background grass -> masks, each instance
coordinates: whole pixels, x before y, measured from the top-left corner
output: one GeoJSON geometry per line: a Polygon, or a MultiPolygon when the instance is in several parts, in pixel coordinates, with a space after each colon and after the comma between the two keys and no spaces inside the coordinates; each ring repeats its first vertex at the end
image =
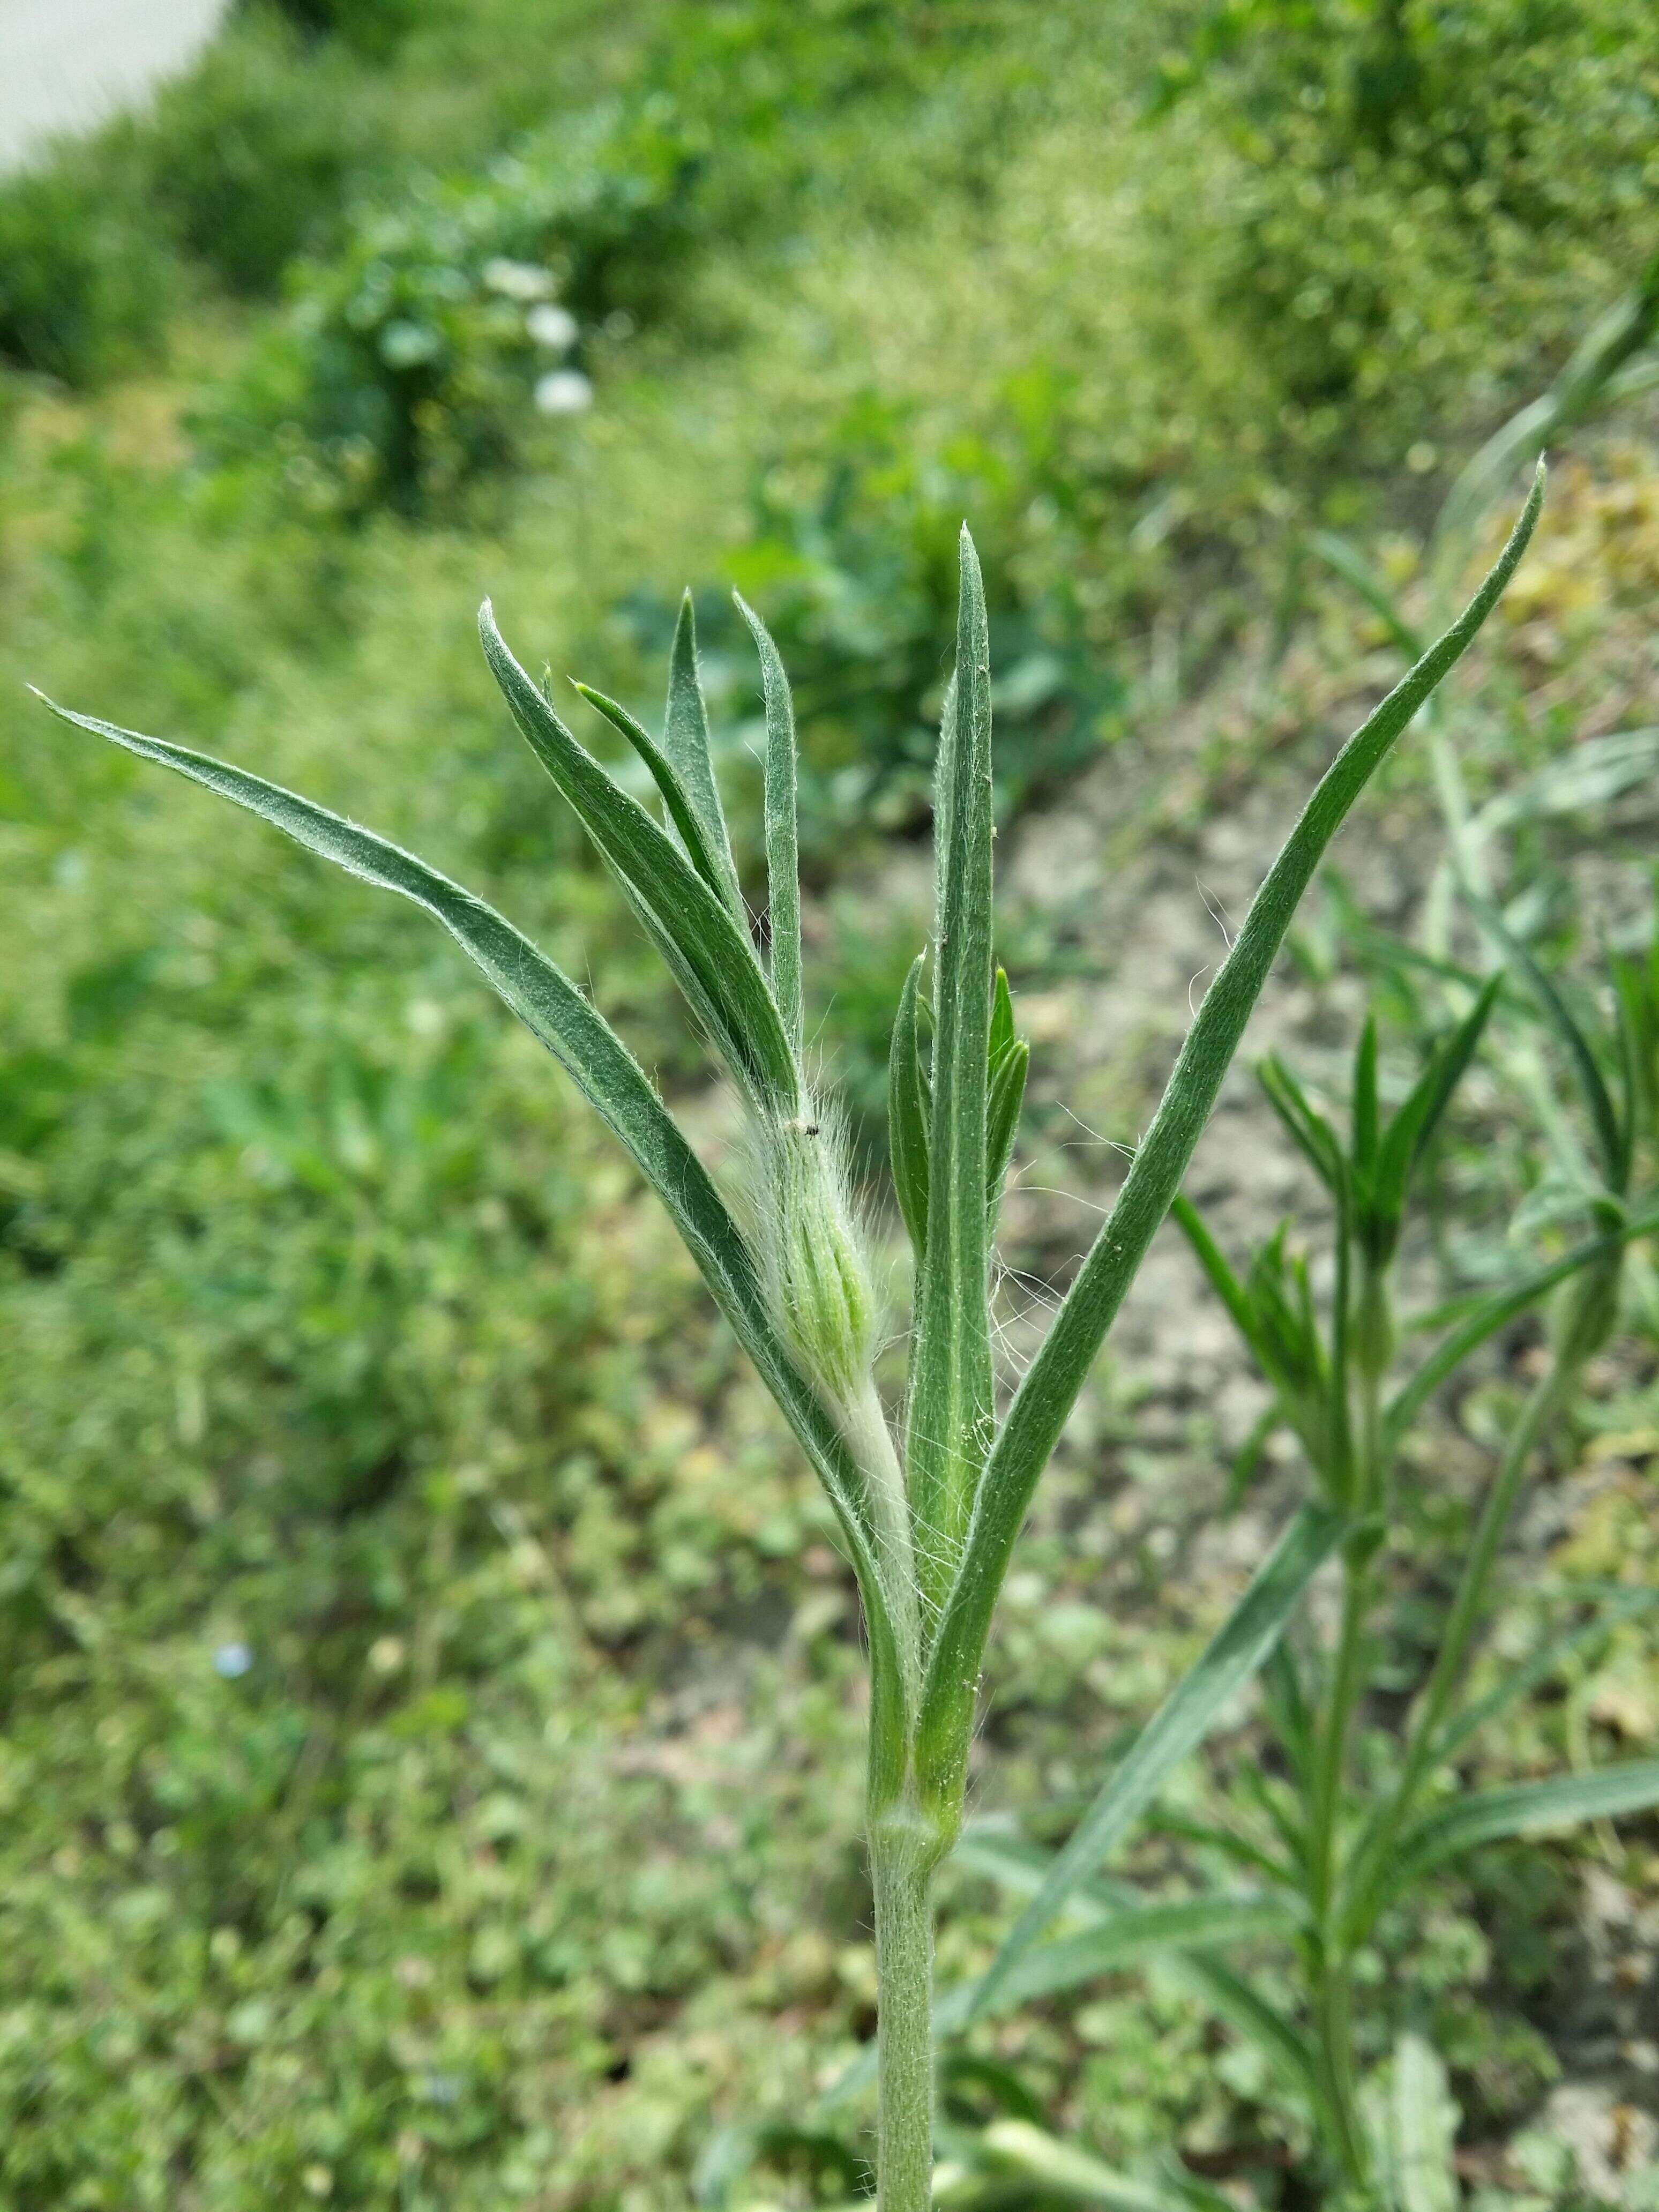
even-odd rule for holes
{"type": "MultiPolygon", "coordinates": [[[[1334,594],[1295,584],[1297,536],[1316,523],[1355,532],[1399,567],[1456,462],[1545,379],[1659,246],[1659,31],[1644,0],[1409,7],[742,0],[592,8],[566,0],[247,5],[156,107],[0,187],[0,2200],[20,2208],[670,2206],[714,2118],[805,2094],[870,2026],[854,1606],[814,1492],[656,1218],[555,1076],[421,925],[43,720],[21,686],[238,758],[376,824],[495,898],[593,987],[717,1146],[694,1042],[491,697],[471,624],[486,589],[520,649],[653,709],[674,597],[696,584],[722,744],[752,793],[755,680],[723,605],[733,581],[769,615],[802,683],[822,1039],[867,1104],[903,962],[960,516],[987,556],[1007,823],[1117,749],[1129,828],[1200,823],[1332,697],[1316,670],[1378,642],[1334,594]],[[504,244],[550,266],[577,310],[589,410],[538,416],[536,354],[483,272],[504,244]],[[416,307],[353,313],[396,240],[416,307]],[[1274,625],[1308,647],[1270,697],[1256,680],[1274,625]],[[1229,700],[1200,745],[1171,744],[1198,695],[1229,700]],[[443,210],[483,198],[489,219],[458,247],[443,210]],[[416,391],[391,324],[428,333],[416,391]]],[[[1063,1529],[1092,1493],[1082,1465],[1063,1479],[997,1650],[1006,1797],[1146,1708],[1206,1617],[1209,1581],[1162,1628],[1131,1632],[1063,1529]]],[[[1114,2152],[1275,2128],[1238,2054],[1219,2069],[1186,2001],[1132,1978],[1016,2034],[1057,2112],[1114,2152]]],[[[1659,500],[1647,424],[1572,484],[1524,613],[1555,713],[1650,701],[1659,500]]],[[[1550,2074],[1549,2023],[1463,2002],[1499,1948],[1547,1948],[1565,1876],[1539,1854],[1427,1950],[1465,2039],[1449,2054],[1492,2129],[1523,2120],[1550,2074]]],[[[1053,1015],[1086,954],[1014,901],[1013,963],[1053,1015]]],[[[962,1883],[946,1961],[981,1954],[991,1900],[962,1883]]],[[[1103,1449],[1128,1437],[1122,1377],[1090,1415],[1103,1449]]],[[[1133,1127],[1129,1079],[1100,1111],[1133,1127]]]]}

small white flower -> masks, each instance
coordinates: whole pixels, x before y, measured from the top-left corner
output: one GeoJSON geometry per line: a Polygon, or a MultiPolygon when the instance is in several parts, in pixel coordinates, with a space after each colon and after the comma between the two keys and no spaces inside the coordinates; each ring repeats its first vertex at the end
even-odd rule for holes
{"type": "Polygon", "coordinates": [[[580,334],[576,319],[568,310],[555,303],[544,301],[531,307],[526,316],[526,331],[534,343],[550,350],[561,352],[568,351],[580,334]]]}
{"type": "Polygon", "coordinates": [[[549,416],[574,415],[586,410],[592,403],[593,389],[589,379],[580,371],[568,368],[551,371],[538,379],[534,388],[534,404],[538,411],[549,416]]]}
{"type": "Polygon", "coordinates": [[[525,301],[545,300],[555,288],[549,272],[538,265],[505,257],[494,257],[484,264],[481,273],[486,287],[507,297],[525,301]]]}
{"type": "Polygon", "coordinates": [[[212,1662],[216,1672],[224,1680],[234,1680],[246,1675],[253,1666],[253,1655],[250,1647],[242,1641],[232,1641],[218,1647],[214,1650],[212,1662]]]}

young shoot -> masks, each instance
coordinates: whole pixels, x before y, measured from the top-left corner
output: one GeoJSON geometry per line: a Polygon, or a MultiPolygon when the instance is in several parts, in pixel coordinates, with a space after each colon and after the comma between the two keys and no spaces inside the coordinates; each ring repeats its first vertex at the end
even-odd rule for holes
{"type": "MultiPolygon", "coordinates": [[[[998,1408],[991,1352],[991,1243],[1030,1058],[993,952],[991,646],[979,562],[963,529],[954,676],[945,700],[935,780],[936,912],[930,943],[907,982],[895,1027],[891,1116],[896,1196],[917,1255],[908,1382],[901,1423],[879,1403],[872,1376],[880,1318],[835,1127],[803,1065],[793,718],[788,682],[761,620],[743,608],[758,647],[766,713],[767,955],[752,935],[713,766],[689,600],[674,641],[665,726],[654,738],[611,701],[582,694],[635,750],[656,787],[659,815],[631,798],[568,726],[482,610],[483,650],[513,716],[681,988],[748,1117],[748,1186],[735,1213],[657,1091],[600,1012],[550,959],[495,911],[405,851],[241,768],[62,708],[63,717],[246,808],[365,881],[410,899],[441,921],[606,1121],[663,1204],[830,1496],[862,1598],[872,1689],[866,1817],[875,1898],[879,2008],[878,2175],[882,2212],[926,2212],[933,2180],[933,1873],[957,1837],[982,1663],[994,1606],[1034,1491],[1135,1273],[1165,1216],[1297,908],[1327,846],[1393,746],[1481,628],[1520,560],[1540,509],[1541,470],[1502,555],[1469,604],[1336,754],[1285,842],[1200,1006],[1116,1200],[1010,1404],[998,1408]]],[[[1311,1573],[1340,1540],[1355,1546],[1358,1492],[1346,1480],[1293,1526],[1223,1632],[1132,1754],[1105,1826],[1121,1830],[1269,1650],[1311,1573]]]]}

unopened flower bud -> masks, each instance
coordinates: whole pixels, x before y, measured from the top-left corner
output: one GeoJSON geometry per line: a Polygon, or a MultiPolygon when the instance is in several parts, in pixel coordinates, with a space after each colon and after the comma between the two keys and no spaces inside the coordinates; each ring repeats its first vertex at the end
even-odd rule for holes
{"type": "Polygon", "coordinates": [[[805,1370],[832,1403],[843,1407],[858,1396],[870,1377],[878,1331],[879,1306],[843,1166],[839,1131],[809,1113],[766,1129],[757,1146],[757,1191],[760,1251],[768,1292],[780,1329],[805,1370]]]}

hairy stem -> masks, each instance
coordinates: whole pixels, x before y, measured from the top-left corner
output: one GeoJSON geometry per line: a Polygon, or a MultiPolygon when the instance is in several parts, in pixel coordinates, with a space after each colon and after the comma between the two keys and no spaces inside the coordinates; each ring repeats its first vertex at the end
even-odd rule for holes
{"type": "Polygon", "coordinates": [[[933,2065],[932,2008],[933,1928],[932,1870],[934,1856],[921,1823],[889,1815],[873,1826],[870,1844],[875,1909],[878,2016],[878,2212],[928,2212],[932,2191],[933,2065]]]}
{"type": "Polygon", "coordinates": [[[904,1478],[890,1426],[873,1382],[869,1381],[842,1413],[841,1425],[848,1447],[866,1479],[878,1572],[896,1629],[907,1701],[913,1711],[921,1683],[922,1643],[915,1549],[904,1478]]]}

